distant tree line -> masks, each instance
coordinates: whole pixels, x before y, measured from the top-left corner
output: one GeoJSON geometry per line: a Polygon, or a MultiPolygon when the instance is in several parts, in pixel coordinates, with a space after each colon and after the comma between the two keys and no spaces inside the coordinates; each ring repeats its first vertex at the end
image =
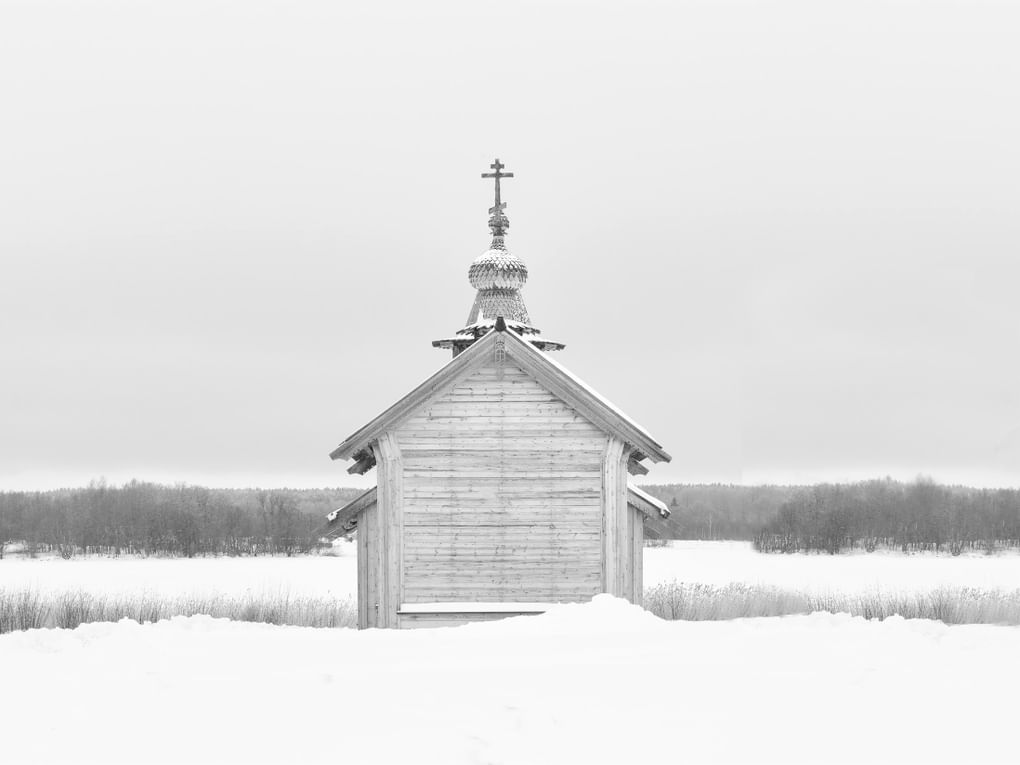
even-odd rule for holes
{"type": "Polygon", "coordinates": [[[172,486],[134,481],[117,488],[97,481],[84,488],[42,492],[0,492],[0,558],[6,545],[14,540],[25,544],[29,553],[54,550],[67,557],[77,554],[133,554],[174,556],[295,554],[307,552],[319,545],[326,514],[359,493],[351,489],[317,490],[227,490],[181,485],[172,486]]]}
{"type": "Polygon", "coordinates": [[[764,524],[775,517],[782,505],[799,491],[800,487],[767,485],[747,486],[720,484],[669,484],[665,485],[642,485],[642,489],[665,502],[671,511],[670,517],[661,523],[656,523],[658,536],[669,539],[706,540],[753,540],[764,524]]]}
{"type": "Polygon", "coordinates": [[[925,478],[909,484],[884,479],[845,485],[825,484],[799,490],[782,504],[774,518],[765,523],[754,536],[755,549],[765,552],[824,551],[831,554],[860,548],[868,551],[890,546],[904,551],[947,550],[956,556],[967,549],[991,550],[1000,547],[1020,547],[1020,490],[1005,489],[989,490],[940,485],[925,478]]]}
{"type": "MultiPolygon", "coordinates": [[[[907,550],[947,550],[957,554],[969,548],[1020,547],[1020,491],[941,486],[927,479],[906,485],[886,479],[846,485],[829,484],[812,486],[658,485],[642,487],[671,507],[671,517],[655,525],[656,536],[668,539],[753,541],[759,552],[870,550],[887,546],[907,550]]],[[[18,541],[32,551],[56,551],[65,556],[96,553],[185,556],[291,554],[309,552],[319,545],[326,514],[359,494],[359,489],[218,489],[181,485],[172,486],[134,481],[118,488],[97,481],[84,488],[42,492],[0,492],[0,558],[7,542],[18,541]]]]}

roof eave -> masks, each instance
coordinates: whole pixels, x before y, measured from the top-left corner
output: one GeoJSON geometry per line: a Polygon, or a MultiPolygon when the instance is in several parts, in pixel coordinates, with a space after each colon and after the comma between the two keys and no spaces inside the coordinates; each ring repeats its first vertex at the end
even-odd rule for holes
{"type": "Polygon", "coordinates": [[[586,400],[591,402],[602,414],[602,425],[608,432],[616,432],[630,444],[639,450],[654,462],[669,462],[672,458],[657,441],[618,408],[607,402],[605,398],[599,394],[557,362],[534,348],[527,340],[509,329],[506,333],[528,353],[533,354],[531,358],[544,361],[549,369],[554,371],[570,384],[584,392],[586,400]]]}
{"type": "Polygon", "coordinates": [[[326,515],[328,521],[323,537],[332,538],[341,536],[353,530],[358,516],[377,502],[377,487],[373,487],[339,508],[326,515]]]}
{"type": "Polygon", "coordinates": [[[416,394],[425,389],[440,388],[444,387],[456,373],[461,368],[469,365],[480,353],[481,341],[490,336],[491,332],[480,338],[406,395],[385,410],[361,428],[353,433],[328,455],[333,460],[350,458],[368,447],[384,428],[377,427],[383,423],[388,423],[391,418],[399,417],[401,410],[416,398],[416,394]]]}
{"type": "Polygon", "coordinates": [[[657,512],[658,516],[664,519],[670,517],[671,511],[665,503],[644,491],[637,486],[628,482],[627,487],[630,500],[631,496],[636,501],[632,502],[648,516],[653,517],[652,509],[657,512]]]}

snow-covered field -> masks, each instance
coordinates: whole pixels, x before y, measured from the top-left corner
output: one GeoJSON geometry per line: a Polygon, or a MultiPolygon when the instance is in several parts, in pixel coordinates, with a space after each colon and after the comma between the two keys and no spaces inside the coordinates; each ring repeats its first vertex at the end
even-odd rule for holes
{"type": "MultiPolygon", "coordinates": [[[[723,585],[734,582],[767,585],[808,592],[923,591],[946,586],[1012,590],[1020,588],[1020,554],[964,555],[903,554],[887,551],[842,555],[767,555],[755,553],[748,542],[673,542],[671,547],[645,549],[645,586],[671,581],[723,585]]],[[[42,592],[81,590],[111,594],[143,593],[170,596],[201,594],[239,595],[285,593],[296,596],[319,597],[349,597],[356,593],[356,563],[354,545],[346,543],[336,547],[337,556],[172,559],[124,557],[120,558],[28,559],[13,555],[0,561],[0,589],[32,589],[42,592]]]]}
{"type": "Polygon", "coordinates": [[[84,625],[74,630],[37,630],[0,636],[0,723],[4,763],[263,763],[634,763],[1015,762],[1015,689],[1020,686],[1020,629],[891,619],[881,622],[821,614],[724,622],[664,622],[620,600],[601,595],[591,604],[561,607],[545,615],[451,629],[397,632],[273,627],[191,616],[144,626],[129,622],[84,625]]]}
{"type": "Polygon", "coordinates": [[[58,557],[33,559],[13,555],[0,561],[0,589],[31,589],[43,593],[79,590],[116,595],[143,593],[163,596],[269,594],[283,593],[311,597],[348,597],[356,594],[356,545],[345,543],[335,548],[336,556],[294,556],[166,558],[80,556],[66,561],[58,557]]]}
{"type": "Polygon", "coordinates": [[[670,547],[645,549],[644,554],[644,579],[646,586],[675,579],[682,582],[723,585],[735,582],[764,585],[807,592],[916,592],[948,587],[967,587],[1010,590],[1020,589],[1020,554],[1010,551],[989,555],[970,553],[955,557],[948,554],[919,553],[907,554],[888,550],[835,555],[819,554],[757,554],[748,542],[716,542],[674,541],[670,547]]]}
{"type": "MultiPolygon", "coordinates": [[[[895,617],[881,622],[828,614],[706,622],[664,622],[622,601],[601,596],[590,604],[560,607],[545,615],[451,629],[400,633],[270,626],[191,616],[143,625],[131,622],[88,624],[73,630],[36,630],[0,635],[0,762],[637,763],[682,762],[1015,762],[1013,691],[1020,683],[1020,627],[958,626],[895,617]]],[[[678,542],[645,551],[646,583],[758,584],[811,592],[920,591],[946,586],[1020,589],[1020,555],[966,556],[903,555],[889,552],[843,556],[758,555],[745,543],[678,542]]],[[[0,560],[0,589],[61,593],[72,589],[110,595],[277,594],[312,597],[354,595],[356,571],[353,545],[341,545],[336,556],[193,559],[93,558],[0,560]]]]}

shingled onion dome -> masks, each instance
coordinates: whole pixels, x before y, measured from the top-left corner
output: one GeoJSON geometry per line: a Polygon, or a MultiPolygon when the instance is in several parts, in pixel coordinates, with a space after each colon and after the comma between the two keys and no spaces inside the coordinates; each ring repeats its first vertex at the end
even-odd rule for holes
{"type": "Polygon", "coordinates": [[[507,204],[500,199],[500,179],[513,177],[513,173],[501,173],[503,166],[497,158],[491,166],[495,172],[482,174],[482,178],[495,178],[495,205],[490,209],[489,227],[493,237],[489,249],[472,262],[468,273],[469,281],[477,293],[465,327],[458,331],[456,337],[433,341],[433,346],[452,349],[455,356],[493,328],[497,319],[502,317],[506,325],[525,336],[542,351],[561,350],[564,344],[538,337],[540,331],[532,325],[520,291],[529,277],[526,265],[506,248],[505,237],[510,223],[504,211],[507,204]]]}
{"type": "Polygon", "coordinates": [[[513,326],[523,329],[531,324],[520,290],[527,280],[528,272],[525,263],[505,249],[491,248],[476,259],[469,269],[469,282],[479,292],[467,322],[469,326],[481,322],[491,323],[501,316],[513,326]]]}
{"type": "Polygon", "coordinates": [[[528,273],[526,264],[506,249],[489,249],[475,260],[470,267],[468,275],[471,284],[476,290],[502,289],[519,290],[527,281],[528,273]]]}

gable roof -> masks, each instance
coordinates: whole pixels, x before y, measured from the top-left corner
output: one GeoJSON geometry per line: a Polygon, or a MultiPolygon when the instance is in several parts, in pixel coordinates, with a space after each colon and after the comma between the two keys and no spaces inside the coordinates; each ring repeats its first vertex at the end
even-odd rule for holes
{"type": "MultiPolygon", "coordinates": [[[[323,535],[328,538],[336,538],[356,529],[358,517],[377,503],[377,487],[373,487],[343,506],[327,514],[327,525],[323,535]]],[[[660,519],[668,518],[670,511],[665,504],[632,484],[628,483],[627,503],[643,513],[654,528],[665,528],[660,519]]]]}
{"type": "Polygon", "coordinates": [[[622,439],[640,452],[636,459],[649,458],[655,462],[672,460],[670,456],[646,431],[606,399],[502,322],[497,322],[496,327],[401,399],[346,439],[330,453],[331,459],[362,458],[372,441],[418,410],[429,401],[451,388],[461,379],[485,364],[497,340],[502,338],[508,355],[541,384],[599,428],[622,439]]]}

